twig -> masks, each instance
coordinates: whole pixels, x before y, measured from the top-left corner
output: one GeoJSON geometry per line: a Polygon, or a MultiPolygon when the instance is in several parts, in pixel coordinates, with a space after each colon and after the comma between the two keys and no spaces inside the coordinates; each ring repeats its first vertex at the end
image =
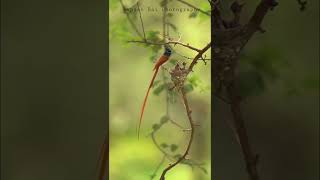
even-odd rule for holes
{"type": "Polygon", "coordinates": [[[121,4],[123,10],[127,17],[127,18],[129,21],[131,25],[135,31],[138,35],[139,37],[143,38],[142,34],[140,33],[137,27],[134,23],[132,19],[130,18],[129,13],[125,10],[127,9],[124,5],[123,1],[121,0],[119,0],[121,4]]]}
{"type": "Polygon", "coordinates": [[[205,46],[202,50],[198,51],[199,52],[195,57],[191,63],[188,69],[189,69],[189,72],[192,71],[192,70],[194,66],[197,62],[202,56],[211,46],[211,42],[205,46]]]}
{"type": "Polygon", "coordinates": [[[211,16],[211,14],[203,10],[202,10],[199,8],[183,0],[176,0],[179,1],[181,3],[193,8],[204,14],[208,16],[211,16]]]}
{"type": "Polygon", "coordinates": [[[187,114],[190,125],[191,131],[190,139],[186,150],[184,154],[174,163],[169,165],[166,169],[164,169],[161,175],[160,180],[165,180],[165,176],[167,172],[181,162],[186,159],[186,157],[188,154],[193,140],[194,132],[194,126],[191,114],[192,111],[190,110],[186,95],[186,94],[183,88],[181,88],[181,92],[187,114]]]}
{"type": "MultiPolygon", "coordinates": [[[[193,60],[195,58],[188,57],[179,53],[180,52],[174,51],[175,53],[184,58],[189,60],[193,60]]],[[[210,58],[202,58],[202,60],[209,61],[213,60],[210,58]]]]}
{"type": "Polygon", "coordinates": [[[144,41],[145,39],[146,41],[146,36],[143,22],[140,8],[139,2],[137,2],[137,3],[139,14],[140,19],[143,32],[144,41]]]}
{"type": "Polygon", "coordinates": [[[177,44],[185,47],[195,51],[197,52],[201,52],[201,50],[189,45],[190,44],[186,44],[178,41],[169,41],[164,43],[162,42],[153,42],[146,40],[147,41],[135,40],[126,41],[129,43],[142,43],[150,45],[165,45],[170,44],[177,45],[177,44]]]}
{"type": "Polygon", "coordinates": [[[153,180],[156,176],[156,175],[160,168],[163,164],[166,158],[166,154],[165,156],[164,154],[161,160],[157,166],[155,170],[151,176],[151,180],[153,180]]]}
{"type": "Polygon", "coordinates": [[[156,146],[165,156],[170,158],[171,157],[170,154],[169,154],[161,148],[159,144],[157,142],[155,138],[155,132],[153,132],[152,131],[151,136],[153,142],[156,146]]]}

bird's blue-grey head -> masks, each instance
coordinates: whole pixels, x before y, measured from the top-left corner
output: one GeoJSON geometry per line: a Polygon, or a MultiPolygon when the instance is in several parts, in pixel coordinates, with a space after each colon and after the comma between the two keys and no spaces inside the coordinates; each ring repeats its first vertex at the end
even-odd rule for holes
{"type": "Polygon", "coordinates": [[[165,50],[164,55],[166,56],[170,56],[172,53],[171,49],[167,46],[165,46],[165,50]]]}

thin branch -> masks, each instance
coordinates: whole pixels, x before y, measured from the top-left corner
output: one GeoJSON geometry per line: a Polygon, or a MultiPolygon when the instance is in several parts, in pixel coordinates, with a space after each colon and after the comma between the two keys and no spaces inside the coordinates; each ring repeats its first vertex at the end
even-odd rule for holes
{"type": "MultiPolygon", "coordinates": [[[[180,53],[176,51],[174,51],[176,54],[184,58],[189,60],[193,60],[194,58],[183,55],[180,53]]],[[[213,59],[209,58],[200,58],[203,60],[207,61],[211,61],[213,59]]]]}
{"type": "Polygon", "coordinates": [[[153,42],[146,40],[147,41],[135,40],[126,41],[129,43],[142,43],[150,45],[165,45],[170,44],[177,45],[177,44],[185,47],[197,52],[201,52],[201,50],[192,46],[191,46],[188,44],[183,43],[178,41],[171,41],[163,43],[164,42],[153,42]]]}
{"type": "Polygon", "coordinates": [[[184,154],[174,163],[169,165],[166,169],[164,169],[160,178],[160,180],[165,180],[165,176],[167,172],[181,162],[186,159],[186,157],[189,153],[190,148],[193,140],[194,132],[194,126],[191,114],[192,112],[189,107],[189,106],[185,91],[182,87],[180,91],[182,91],[181,92],[187,114],[190,125],[191,131],[190,139],[186,150],[184,154]]]}
{"type": "Polygon", "coordinates": [[[159,144],[157,142],[155,138],[155,132],[153,132],[152,131],[151,136],[153,142],[156,146],[165,156],[170,158],[171,157],[170,154],[169,154],[161,148],[159,144]]]}
{"type": "Polygon", "coordinates": [[[195,57],[191,63],[188,69],[189,69],[189,72],[192,71],[192,70],[194,66],[197,62],[202,56],[211,46],[211,42],[205,46],[202,50],[198,51],[199,52],[195,57]]]}
{"type": "Polygon", "coordinates": [[[163,40],[165,43],[166,39],[166,35],[167,35],[166,31],[166,27],[167,23],[166,25],[166,19],[167,5],[167,0],[164,0],[164,7],[162,21],[163,27],[163,31],[162,29],[163,33],[163,40]]]}
{"type": "Polygon", "coordinates": [[[141,13],[139,2],[137,2],[137,3],[139,14],[140,19],[143,32],[143,35],[145,41],[146,39],[146,35],[144,26],[141,13]]]}
{"type": "Polygon", "coordinates": [[[140,33],[136,25],[135,25],[133,21],[130,17],[128,11],[127,13],[127,9],[124,4],[122,0],[119,0],[121,4],[123,11],[126,15],[128,20],[129,20],[130,23],[133,28],[138,35],[139,37],[143,38],[142,34],[140,33]]]}
{"type": "Polygon", "coordinates": [[[151,180],[153,180],[156,176],[156,175],[160,168],[163,164],[166,158],[166,154],[165,156],[164,154],[161,160],[157,166],[155,170],[151,176],[151,180]]]}
{"type": "Polygon", "coordinates": [[[176,0],[179,1],[181,3],[193,8],[204,14],[208,16],[211,16],[211,14],[203,10],[202,10],[199,8],[183,0],[176,0]]]}

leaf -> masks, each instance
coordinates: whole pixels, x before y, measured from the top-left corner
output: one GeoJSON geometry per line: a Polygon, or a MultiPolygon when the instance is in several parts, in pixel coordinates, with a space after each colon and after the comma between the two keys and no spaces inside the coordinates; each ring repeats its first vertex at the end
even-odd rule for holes
{"type": "Polygon", "coordinates": [[[109,6],[110,10],[113,10],[117,8],[120,4],[118,0],[109,0],[109,6]]]}
{"type": "Polygon", "coordinates": [[[170,149],[172,152],[176,151],[178,147],[176,144],[171,144],[170,149]]]}
{"type": "Polygon", "coordinates": [[[154,80],[152,87],[156,87],[161,81],[162,80],[156,80],[155,82],[154,80]]]}
{"type": "Polygon", "coordinates": [[[178,61],[177,59],[170,59],[170,61],[169,61],[172,65],[176,65],[178,61]]]}
{"type": "Polygon", "coordinates": [[[118,21],[120,22],[112,24],[110,28],[110,38],[115,38],[120,40],[127,41],[127,39],[131,39],[132,35],[127,21],[125,18],[122,19],[118,21]]]}
{"type": "Polygon", "coordinates": [[[193,89],[194,89],[192,84],[188,84],[184,85],[184,87],[185,93],[188,93],[193,91],[193,89]]]}
{"type": "Polygon", "coordinates": [[[202,170],[205,174],[208,174],[208,172],[204,167],[200,166],[197,167],[202,170]]]}
{"type": "Polygon", "coordinates": [[[151,62],[154,62],[156,60],[157,56],[156,54],[152,54],[154,55],[150,56],[150,58],[149,58],[151,62]]]}
{"type": "Polygon", "coordinates": [[[163,116],[160,120],[160,123],[163,124],[169,121],[169,117],[167,115],[163,116]]]}
{"type": "Polygon", "coordinates": [[[153,124],[153,126],[152,127],[154,131],[155,131],[159,130],[160,126],[159,124],[153,124]]]}
{"type": "Polygon", "coordinates": [[[190,13],[189,18],[196,18],[198,14],[198,11],[192,11],[194,12],[190,13]]]}
{"type": "Polygon", "coordinates": [[[153,41],[156,40],[160,40],[159,36],[160,34],[160,32],[158,31],[148,31],[146,32],[147,38],[148,39],[153,41]]]}
{"type": "Polygon", "coordinates": [[[154,94],[158,96],[165,88],[167,86],[164,84],[162,84],[158,86],[153,92],[154,94]]]}
{"type": "Polygon", "coordinates": [[[197,87],[199,83],[201,83],[200,77],[196,75],[193,75],[188,78],[188,82],[194,86],[195,87],[197,87]]]}
{"type": "Polygon", "coordinates": [[[163,148],[167,148],[169,146],[165,143],[162,143],[160,146],[163,148]]]}

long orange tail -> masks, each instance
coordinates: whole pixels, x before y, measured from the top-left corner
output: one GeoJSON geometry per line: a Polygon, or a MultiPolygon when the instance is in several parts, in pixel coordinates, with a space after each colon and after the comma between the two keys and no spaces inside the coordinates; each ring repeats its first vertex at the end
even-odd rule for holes
{"type": "Polygon", "coordinates": [[[149,86],[147,92],[145,96],[141,110],[139,123],[138,130],[138,139],[140,134],[140,129],[143,116],[145,107],[149,93],[151,88],[153,84],[157,74],[160,66],[156,66],[154,69],[155,71],[149,86]]]}

